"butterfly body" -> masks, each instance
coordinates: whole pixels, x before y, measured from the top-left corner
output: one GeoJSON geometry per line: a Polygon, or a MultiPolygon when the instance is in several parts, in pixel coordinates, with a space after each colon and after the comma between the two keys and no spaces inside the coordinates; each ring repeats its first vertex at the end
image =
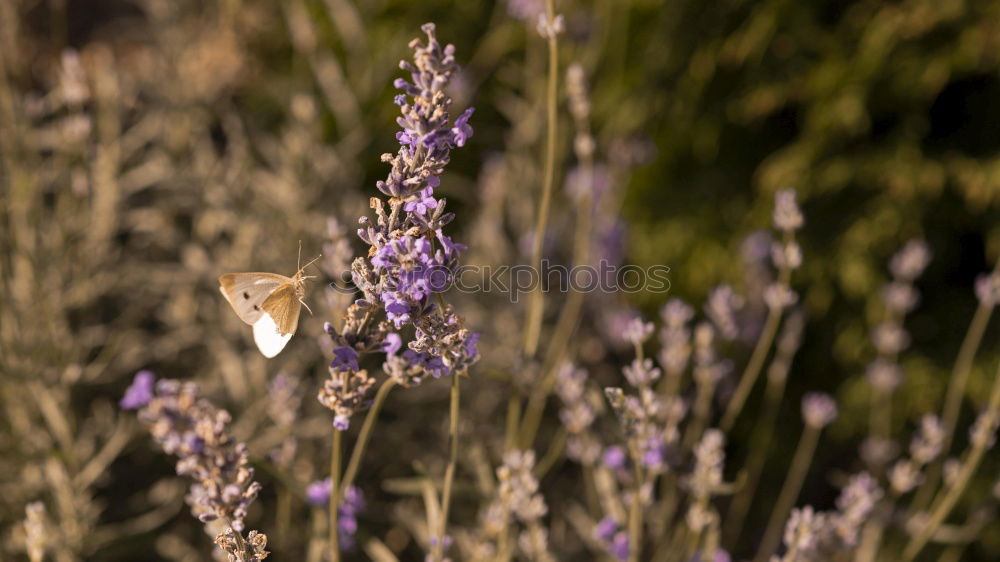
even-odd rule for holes
{"type": "Polygon", "coordinates": [[[253,327],[254,341],[262,354],[269,358],[276,356],[285,346],[296,330],[305,292],[305,281],[311,277],[303,274],[304,266],[292,278],[278,274],[262,272],[228,273],[219,277],[220,291],[241,320],[253,327]]]}

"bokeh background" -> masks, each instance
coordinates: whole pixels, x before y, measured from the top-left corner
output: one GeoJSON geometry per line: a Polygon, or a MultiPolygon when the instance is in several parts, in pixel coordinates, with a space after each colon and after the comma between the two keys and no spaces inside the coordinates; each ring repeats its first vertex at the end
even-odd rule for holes
{"type": "MultiPolygon", "coordinates": [[[[24,505],[41,499],[49,510],[55,560],[203,560],[211,557],[211,541],[183,503],[185,486],[130,413],[119,413],[116,403],[137,369],[198,382],[213,401],[233,412],[235,432],[247,442],[265,490],[249,520],[269,533],[275,560],[319,559],[311,531],[323,521],[301,501],[305,484],[323,476],[330,416],[313,398],[327,372],[321,323],[339,319],[345,299],[313,283],[299,334],[275,361],[264,360],[217,290],[216,276],[226,271],[294,271],[299,241],[305,258],[324,251],[323,273],[332,279],[344,266],[334,258],[363,249],[351,232],[387,168],[378,155],[396,150],[392,81],[422,23],[434,21],[442,42],[454,43],[462,71],[451,88],[456,108],[475,106],[473,140],[454,154],[439,191],[456,214],[454,237],[470,246],[467,263],[524,264],[541,182],[546,46],[534,28],[538,5],[530,0],[500,2],[261,0],[0,0],[0,401],[0,558],[22,559],[24,505]],[[293,417],[269,388],[278,373],[295,381],[293,417]],[[280,471],[270,459],[293,437],[295,455],[280,471]]],[[[790,437],[778,440],[760,497],[776,494],[800,424],[797,398],[806,390],[825,390],[837,396],[842,414],[827,434],[798,503],[832,504],[838,476],[854,469],[869,413],[864,367],[875,356],[867,334],[883,312],[879,297],[890,256],[910,237],[926,239],[934,258],[918,285],[923,302],[907,323],[914,343],[900,360],[908,375],[895,400],[893,428],[905,434],[921,414],[938,409],[952,364],[976,305],[973,280],[992,268],[1000,247],[1000,2],[931,0],[832,2],[595,0],[556,2],[565,19],[559,63],[580,63],[591,91],[593,133],[608,195],[601,199],[600,246],[607,256],[628,263],[670,266],[671,295],[699,304],[720,282],[748,292],[747,240],[769,225],[774,191],[793,186],[804,209],[804,266],[793,279],[808,319],[780,418],[790,437]]],[[[405,559],[419,559],[415,474],[441,472],[447,440],[447,385],[436,383],[390,396],[359,480],[368,500],[360,535],[380,536],[405,559]]],[[[467,381],[462,413],[470,455],[495,460],[502,441],[505,394],[526,391],[531,369],[514,361],[523,311],[495,295],[460,296],[469,325],[482,332],[483,359],[467,381]]],[[[600,384],[621,384],[617,367],[631,359],[614,341],[613,312],[636,310],[653,319],[668,294],[643,292],[596,299],[585,308],[577,358],[600,384]]],[[[562,85],[556,201],[547,249],[557,260],[571,237],[572,128],[562,85]]],[[[1000,459],[991,455],[959,510],[988,508],[990,516],[961,560],[1000,558],[1000,532],[988,500],[1000,459]]],[[[967,427],[989,388],[1000,350],[995,320],[972,371],[961,427],[967,427]]],[[[560,464],[542,485],[553,514],[573,499],[574,471],[560,464]]],[[[475,461],[466,459],[452,519],[475,526],[477,503],[470,488],[475,461]]],[[[550,538],[570,554],[582,548],[571,530],[554,523],[550,538]]],[[[747,456],[748,431],[736,426],[728,451],[734,461],[747,456]]],[[[753,533],[745,533],[733,554],[752,555],[753,533]]],[[[543,425],[542,443],[558,421],[552,410],[543,425]]],[[[749,346],[733,344],[734,361],[745,362],[749,346]]]]}

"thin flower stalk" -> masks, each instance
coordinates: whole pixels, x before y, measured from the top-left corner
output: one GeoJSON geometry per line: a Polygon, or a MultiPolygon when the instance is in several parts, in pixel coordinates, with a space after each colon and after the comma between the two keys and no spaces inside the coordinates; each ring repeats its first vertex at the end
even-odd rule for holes
{"type": "Polygon", "coordinates": [[[768,288],[765,294],[768,311],[764,327],[757,341],[732,397],[729,402],[720,423],[720,428],[727,432],[732,428],[756,382],[778,330],[784,310],[794,303],[796,296],[789,286],[792,271],[801,266],[802,256],[800,247],[795,238],[795,232],[802,227],[804,221],[795,199],[795,192],[791,190],[784,190],[776,193],[773,220],[774,227],[782,232],[782,241],[772,247],[772,260],[778,268],[778,280],[768,288]]]}
{"type": "MultiPolygon", "coordinates": [[[[950,450],[974,358],[980,346],[994,309],[1000,300],[1000,257],[992,271],[978,279],[976,290],[978,305],[961,345],[952,370],[940,418],[946,431],[942,447],[945,454],[950,450]]],[[[937,460],[929,466],[926,477],[919,489],[913,503],[913,510],[921,510],[928,504],[941,475],[941,461],[937,460]]]]}
{"type": "MultiPolygon", "coordinates": [[[[561,29],[562,18],[555,13],[555,0],[545,0],[545,20],[538,26],[548,44],[548,75],[546,93],[546,139],[543,184],[532,244],[531,264],[539,274],[542,270],[542,252],[555,178],[557,137],[558,81],[559,72],[558,51],[558,36],[561,29]]],[[[534,357],[537,350],[544,310],[544,295],[540,282],[529,297],[524,344],[525,357],[534,357]]]]}
{"type": "Polygon", "coordinates": [[[341,484],[341,461],[343,432],[336,429],[333,432],[331,447],[330,468],[331,493],[328,505],[328,534],[330,561],[335,562],[340,560],[340,549],[338,519],[339,515],[339,503],[341,484]]]}
{"type": "Polygon", "coordinates": [[[438,540],[433,552],[435,560],[444,560],[445,549],[448,535],[447,530],[454,476],[457,467],[460,408],[460,376],[453,376],[451,382],[450,405],[449,435],[450,443],[449,458],[442,487],[441,510],[441,518],[437,536],[438,540]]]}
{"type": "MultiPolygon", "coordinates": [[[[575,191],[576,214],[573,248],[573,264],[584,265],[590,261],[595,181],[594,150],[595,141],[590,130],[590,103],[582,66],[575,64],[569,67],[566,78],[569,106],[576,130],[573,145],[582,181],[575,191]]],[[[543,365],[543,375],[541,381],[531,394],[519,433],[519,446],[531,447],[541,421],[547,398],[555,384],[555,378],[570,341],[578,326],[582,309],[584,294],[571,286],[549,341],[543,365]]]]}
{"type": "Polygon", "coordinates": [[[755,558],[755,562],[766,562],[775,551],[781,542],[783,524],[798,496],[804,482],[823,428],[834,420],[837,410],[832,398],[823,394],[816,393],[807,395],[803,400],[803,415],[805,426],[803,433],[794,453],[792,462],[776,501],[755,558]]]}
{"type": "Polygon", "coordinates": [[[871,389],[869,436],[866,459],[872,469],[881,472],[887,462],[892,446],[892,396],[901,383],[904,375],[902,369],[898,364],[898,355],[908,346],[910,337],[903,326],[904,317],[917,306],[919,294],[913,284],[930,262],[930,252],[923,240],[913,239],[908,242],[895,254],[890,262],[892,281],[882,288],[881,297],[885,310],[883,319],[872,331],[872,341],[878,356],[868,365],[867,376],[871,389]]]}
{"type": "Polygon", "coordinates": [[[917,533],[910,539],[903,551],[902,560],[908,562],[914,560],[951,512],[964,492],[985,454],[995,443],[997,428],[1000,423],[1000,363],[998,365],[989,399],[984,410],[970,430],[970,446],[961,463],[960,469],[953,483],[945,487],[931,505],[930,514],[925,522],[919,524],[917,533]]]}
{"type": "Polygon", "coordinates": [[[793,357],[800,346],[804,321],[803,312],[790,314],[784,325],[777,346],[777,353],[768,370],[763,408],[754,428],[752,442],[744,468],[746,475],[745,483],[735,495],[727,513],[727,518],[723,528],[723,539],[725,544],[732,545],[736,544],[742,531],[746,516],[752,504],[770,450],[779,408],[787,380],[793,357]]]}
{"type": "Polygon", "coordinates": [[[352,449],[351,456],[345,469],[340,488],[341,493],[352,486],[368,443],[371,437],[376,420],[391,390],[397,383],[392,379],[386,379],[381,385],[376,393],[374,400],[366,415],[358,436],[352,449]]]}

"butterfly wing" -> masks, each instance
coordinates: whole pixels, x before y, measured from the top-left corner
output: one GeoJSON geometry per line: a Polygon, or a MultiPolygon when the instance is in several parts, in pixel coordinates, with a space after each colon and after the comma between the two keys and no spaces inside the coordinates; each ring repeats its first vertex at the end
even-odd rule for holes
{"type": "Polygon", "coordinates": [[[255,325],[264,313],[263,305],[275,290],[284,285],[291,286],[292,279],[278,274],[257,272],[248,273],[228,273],[219,277],[220,291],[232,307],[240,319],[247,324],[255,325]]]}
{"type": "Polygon", "coordinates": [[[301,305],[294,284],[290,282],[282,285],[275,289],[262,305],[264,312],[271,316],[280,334],[292,334],[296,331],[301,305]]]}
{"type": "Polygon", "coordinates": [[[268,358],[273,358],[280,353],[292,336],[292,333],[281,333],[277,324],[270,314],[264,312],[253,326],[254,341],[261,353],[268,358]]]}

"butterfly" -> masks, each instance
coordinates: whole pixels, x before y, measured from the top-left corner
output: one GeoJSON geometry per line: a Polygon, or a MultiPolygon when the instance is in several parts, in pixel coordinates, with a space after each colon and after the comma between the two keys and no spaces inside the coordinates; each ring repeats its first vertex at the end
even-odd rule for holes
{"type": "Polygon", "coordinates": [[[261,353],[269,359],[281,352],[296,330],[302,305],[312,312],[303,300],[305,293],[305,281],[316,276],[304,276],[304,269],[319,259],[319,257],[299,268],[292,278],[278,274],[261,272],[227,273],[219,277],[220,291],[232,307],[240,319],[253,327],[254,340],[261,353]]]}

